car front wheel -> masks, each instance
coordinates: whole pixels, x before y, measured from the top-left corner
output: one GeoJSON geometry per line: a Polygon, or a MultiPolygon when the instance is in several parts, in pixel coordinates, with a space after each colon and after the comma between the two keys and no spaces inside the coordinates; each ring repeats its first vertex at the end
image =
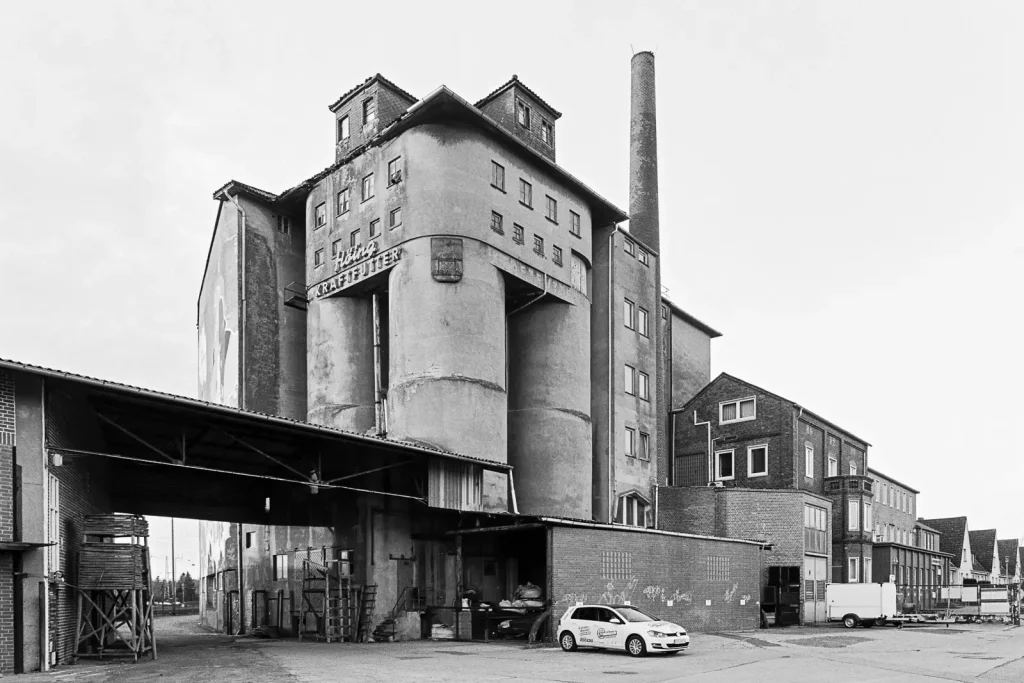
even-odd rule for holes
{"type": "Polygon", "coordinates": [[[571,632],[563,632],[560,638],[560,644],[563,650],[569,652],[577,650],[577,643],[571,632]]]}
{"type": "Polygon", "coordinates": [[[629,637],[626,643],[626,648],[631,656],[638,657],[642,656],[646,654],[646,646],[644,640],[639,636],[634,635],[629,637]]]}

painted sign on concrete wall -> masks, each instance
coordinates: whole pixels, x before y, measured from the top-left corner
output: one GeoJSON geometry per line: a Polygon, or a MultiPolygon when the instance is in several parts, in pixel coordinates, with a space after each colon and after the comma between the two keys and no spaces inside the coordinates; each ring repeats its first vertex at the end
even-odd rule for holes
{"type": "Polygon", "coordinates": [[[463,239],[444,237],[431,238],[431,250],[432,276],[435,281],[453,283],[458,282],[462,279],[463,271],[463,239]]]}
{"type": "Polygon", "coordinates": [[[355,247],[338,253],[335,257],[336,274],[311,288],[313,296],[318,299],[337,295],[349,287],[373,275],[389,269],[396,265],[402,255],[402,247],[395,247],[380,254],[376,253],[379,245],[375,242],[364,246],[355,247]]]}

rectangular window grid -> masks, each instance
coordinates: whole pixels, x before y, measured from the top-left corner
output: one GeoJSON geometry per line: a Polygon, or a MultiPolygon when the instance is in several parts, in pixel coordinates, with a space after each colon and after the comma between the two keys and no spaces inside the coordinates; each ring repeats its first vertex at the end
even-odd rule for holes
{"type": "Polygon", "coordinates": [[[375,219],[370,222],[369,227],[369,238],[371,239],[379,235],[379,227],[380,219],[375,219]]]}
{"type": "Polygon", "coordinates": [[[350,209],[350,191],[348,187],[338,193],[337,209],[337,213],[339,216],[347,213],[350,209]]]}
{"type": "Polygon", "coordinates": [[[635,385],[636,382],[635,377],[636,372],[634,367],[625,364],[624,379],[625,394],[634,395],[636,390],[635,385]]]}
{"type": "Polygon", "coordinates": [[[640,459],[649,461],[650,459],[649,445],[650,439],[649,434],[640,431],[639,454],[640,459]]]}
{"type": "Polygon", "coordinates": [[[706,580],[711,581],[731,581],[730,566],[730,558],[726,556],[706,556],[706,580]]]}
{"type": "Polygon", "coordinates": [[[375,183],[373,174],[371,173],[363,178],[362,183],[362,196],[361,194],[362,201],[366,201],[374,196],[375,190],[375,183]]]}
{"type": "Polygon", "coordinates": [[[636,251],[636,247],[635,243],[628,239],[625,239],[624,244],[624,249],[625,253],[631,256],[635,256],[636,251]]]}
{"type": "Polygon", "coordinates": [[[635,457],[636,454],[635,449],[635,441],[636,431],[630,427],[626,427],[624,434],[624,441],[625,455],[628,457],[635,457]]]}
{"type": "Polygon", "coordinates": [[[649,266],[649,255],[647,251],[641,248],[638,251],[638,259],[641,264],[645,266],[649,266]]]}
{"type": "Polygon", "coordinates": [[[602,574],[602,579],[607,580],[629,580],[633,578],[632,565],[632,553],[627,551],[603,551],[601,560],[602,574]]]}
{"type": "Polygon", "coordinates": [[[562,249],[557,246],[552,246],[552,259],[555,264],[559,266],[563,266],[563,260],[562,249]]]}
{"type": "Polygon", "coordinates": [[[315,207],[315,230],[326,225],[326,207],[325,203],[321,203],[315,207]]]}
{"type": "Polygon", "coordinates": [[[580,215],[573,211],[570,211],[570,233],[576,237],[581,237],[581,219],[580,215]]]}
{"type": "Polygon", "coordinates": [[[635,329],[635,305],[630,299],[624,299],[624,307],[623,314],[625,327],[628,329],[635,329]]]}
{"type": "Polygon", "coordinates": [[[492,211],[491,221],[490,226],[493,231],[499,234],[504,234],[503,225],[503,218],[501,214],[494,211],[492,211]]]}
{"type": "Polygon", "coordinates": [[[388,175],[388,185],[391,186],[402,181],[401,162],[401,158],[400,156],[390,161],[389,160],[387,173],[388,175]]]}
{"type": "Polygon", "coordinates": [[[314,254],[314,266],[319,267],[323,265],[324,259],[324,249],[317,249],[314,254]]]}
{"type": "Polygon", "coordinates": [[[505,188],[505,171],[504,167],[496,162],[492,162],[492,176],[491,185],[496,188],[504,192],[505,188]]]}
{"type": "Polygon", "coordinates": [[[520,202],[526,206],[532,208],[532,185],[528,182],[521,178],[520,181],[520,202]]]}
{"type": "Polygon", "coordinates": [[[513,224],[513,241],[518,244],[522,245],[525,241],[524,236],[524,228],[517,224],[513,224]]]}
{"type": "Polygon", "coordinates": [[[544,254],[544,241],[542,237],[535,235],[534,238],[534,243],[533,252],[541,256],[545,255],[544,254]]]}
{"type": "Polygon", "coordinates": [[[720,410],[720,424],[725,424],[729,423],[756,419],[756,397],[752,397],[733,401],[720,402],[719,406],[720,410]]]}
{"type": "Polygon", "coordinates": [[[402,211],[401,206],[392,210],[389,214],[389,228],[392,229],[399,227],[402,223],[402,211]]]}
{"type": "Polygon", "coordinates": [[[557,224],[558,220],[557,213],[557,200],[556,200],[550,196],[546,196],[546,219],[557,224]]]}
{"type": "Polygon", "coordinates": [[[649,400],[649,375],[641,371],[639,374],[639,397],[643,400],[649,400]]]}
{"type": "Polygon", "coordinates": [[[360,243],[360,231],[361,230],[357,229],[350,232],[350,247],[357,247],[360,243]]]}
{"type": "Polygon", "coordinates": [[[638,307],[637,326],[639,334],[645,337],[649,337],[648,319],[649,317],[648,311],[642,307],[638,307]]]}

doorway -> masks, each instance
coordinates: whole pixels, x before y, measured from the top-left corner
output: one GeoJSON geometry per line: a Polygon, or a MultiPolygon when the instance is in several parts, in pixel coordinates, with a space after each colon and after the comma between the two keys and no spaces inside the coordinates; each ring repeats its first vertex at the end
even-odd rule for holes
{"type": "Polygon", "coordinates": [[[807,555],[804,559],[803,592],[803,623],[820,623],[827,621],[825,591],[827,580],[827,558],[807,555]]]}

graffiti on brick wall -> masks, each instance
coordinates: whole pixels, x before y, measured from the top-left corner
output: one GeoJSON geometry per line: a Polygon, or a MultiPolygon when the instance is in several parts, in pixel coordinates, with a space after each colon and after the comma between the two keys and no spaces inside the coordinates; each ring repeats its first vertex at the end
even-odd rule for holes
{"type": "Polygon", "coordinates": [[[659,586],[655,586],[647,586],[643,591],[644,596],[651,601],[658,601],[665,602],[666,599],[665,594],[665,589],[659,586]]]}
{"type": "Polygon", "coordinates": [[[692,595],[689,593],[681,591],[677,589],[672,595],[667,598],[669,600],[674,602],[680,602],[688,604],[692,602],[692,595]]]}
{"type": "Polygon", "coordinates": [[[639,584],[639,579],[634,576],[625,586],[621,591],[616,591],[614,581],[610,582],[605,586],[606,592],[602,593],[599,600],[600,603],[607,603],[616,604],[631,601],[633,593],[639,584]]]}
{"type": "Polygon", "coordinates": [[[579,593],[573,592],[564,594],[560,602],[566,603],[569,605],[573,605],[577,603],[587,603],[587,593],[579,593]]]}
{"type": "Polygon", "coordinates": [[[734,583],[731,588],[726,591],[723,597],[725,602],[731,602],[735,597],[738,590],[738,583],[734,583]]]}

